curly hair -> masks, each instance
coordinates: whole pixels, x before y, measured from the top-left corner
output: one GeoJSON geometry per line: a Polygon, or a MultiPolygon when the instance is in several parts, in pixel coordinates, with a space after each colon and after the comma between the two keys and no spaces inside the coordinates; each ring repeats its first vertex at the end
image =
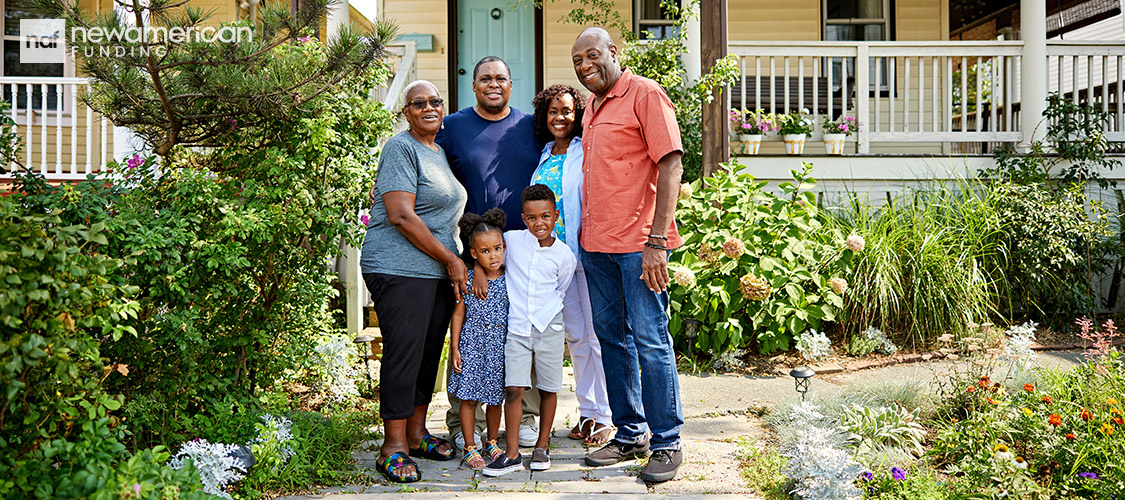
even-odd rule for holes
{"type": "Polygon", "coordinates": [[[534,184],[524,189],[521,194],[521,203],[524,204],[531,201],[549,201],[554,205],[556,202],[556,198],[554,193],[550,188],[543,184],[534,184]]]}
{"type": "Polygon", "coordinates": [[[476,235],[493,231],[503,233],[503,229],[506,223],[506,214],[501,208],[493,208],[480,215],[471,212],[467,212],[459,219],[458,224],[460,231],[462,240],[466,248],[474,247],[476,235]]]}
{"type": "Polygon", "coordinates": [[[533,99],[535,131],[537,137],[544,143],[554,140],[554,136],[550,132],[548,122],[548,113],[551,102],[558,96],[564,94],[569,94],[573,97],[575,104],[575,119],[571,133],[571,137],[582,136],[582,119],[586,100],[582,93],[569,85],[555,84],[539,92],[533,99]]]}

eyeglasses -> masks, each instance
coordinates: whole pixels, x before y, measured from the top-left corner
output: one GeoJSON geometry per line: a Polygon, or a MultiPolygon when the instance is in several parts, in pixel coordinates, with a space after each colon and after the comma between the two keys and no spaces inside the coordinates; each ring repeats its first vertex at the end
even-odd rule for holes
{"type": "Polygon", "coordinates": [[[416,110],[423,110],[426,108],[427,104],[435,108],[440,109],[444,105],[444,100],[440,98],[432,98],[428,100],[420,99],[409,102],[408,105],[413,107],[416,110]]]}

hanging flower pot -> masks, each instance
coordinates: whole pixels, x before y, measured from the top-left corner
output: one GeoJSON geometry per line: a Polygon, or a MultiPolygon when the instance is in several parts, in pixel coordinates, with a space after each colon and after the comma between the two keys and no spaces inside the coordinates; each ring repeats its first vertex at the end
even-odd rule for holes
{"type": "Polygon", "coordinates": [[[790,155],[801,155],[805,144],[806,136],[805,134],[786,134],[782,136],[785,146],[786,153],[790,155]]]}
{"type": "Polygon", "coordinates": [[[743,153],[747,155],[758,155],[762,138],[762,134],[741,134],[740,138],[743,148],[743,153]]]}
{"type": "Polygon", "coordinates": [[[823,141],[825,148],[826,154],[831,155],[842,155],[844,151],[844,147],[846,134],[842,133],[825,133],[823,136],[823,141]]]}

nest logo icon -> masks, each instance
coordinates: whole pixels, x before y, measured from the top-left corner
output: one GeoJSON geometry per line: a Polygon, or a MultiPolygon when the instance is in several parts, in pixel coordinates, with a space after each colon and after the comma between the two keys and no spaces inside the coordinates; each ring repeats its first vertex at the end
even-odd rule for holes
{"type": "Polygon", "coordinates": [[[65,20],[61,19],[20,19],[20,64],[37,63],[64,63],[66,55],[65,20]]]}

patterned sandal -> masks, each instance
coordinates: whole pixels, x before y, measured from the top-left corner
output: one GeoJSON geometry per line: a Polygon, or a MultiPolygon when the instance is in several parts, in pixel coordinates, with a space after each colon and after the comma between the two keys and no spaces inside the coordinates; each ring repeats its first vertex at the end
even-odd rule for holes
{"type": "Polygon", "coordinates": [[[455,458],[455,452],[452,445],[446,440],[427,434],[422,439],[418,448],[410,449],[408,454],[413,457],[417,457],[430,460],[441,461],[447,461],[455,458]],[[443,445],[449,445],[449,449],[447,453],[440,453],[439,448],[443,445]]]}
{"type": "Polygon", "coordinates": [[[463,450],[463,455],[462,462],[473,470],[483,470],[487,465],[485,460],[475,446],[466,446],[463,450]]]}
{"type": "Polygon", "coordinates": [[[376,461],[376,470],[385,476],[389,482],[396,483],[409,483],[416,482],[421,480],[421,474],[420,469],[412,459],[402,452],[396,452],[385,459],[376,461]],[[398,470],[408,466],[413,466],[416,471],[412,474],[398,474],[398,470]]]}
{"type": "Polygon", "coordinates": [[[506,454],[501,450],[497,445],[497,440],[490,440],[484,450],[484,454],[489,456],[490,460],[494,461],[506,454]]]}

